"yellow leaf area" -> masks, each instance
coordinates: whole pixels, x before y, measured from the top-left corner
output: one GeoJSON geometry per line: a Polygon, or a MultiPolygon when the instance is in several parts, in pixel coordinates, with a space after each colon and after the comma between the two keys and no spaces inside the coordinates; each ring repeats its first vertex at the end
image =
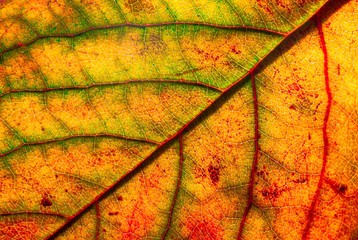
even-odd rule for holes
{"type": "Polygon", "coordinates": [[[216,29],[211,27],[187,25],[144,28],[124,27],[113,29],[99,29],[71,38],[61,37],[57,38],[41,39],[29,46],[20,48],[3,55],[2,78],[1,89],[3,94],[13,91],[28,89],[52,89],[58,87],[105,85],[137,80],[176,81],[185,80],[221,88],[227,87],[241,77],[274,47],[283,38],[279,35],[274,35],[263,32],[258,32],[243,30],[239,31],[230,29],[216,29]]]}
{"type": "Polygon", "coordinates": [[[358,1],[304,1],[298,0],[216,1],[80,0],[22,1],[0,0],[0,239],[189,239],[193,240],[226,239],[356,239],[358,235],[357,165],[358,139],[358,90],[357,59],[358,1]]]}
{"type": "Polygon", "coordinates": [[[121,1],[115,0],[1,0],[0,5],[0,48],[4,51],[30,42],[41,37],[62,34],[74,34],[99,27],[129,24],[136,24],[143,25],[163,23],[203,23],[224,26],[232,26],[262,28],[274,31],[290,31],[295,26],[299,25],[326,1],[322,0],[277,0],[273,1],[261,0],[256,2],[231,0],[219,1],[204,0],[196,1],[185,0],[179,1],[147,0],[125,0],[121,1]]]}

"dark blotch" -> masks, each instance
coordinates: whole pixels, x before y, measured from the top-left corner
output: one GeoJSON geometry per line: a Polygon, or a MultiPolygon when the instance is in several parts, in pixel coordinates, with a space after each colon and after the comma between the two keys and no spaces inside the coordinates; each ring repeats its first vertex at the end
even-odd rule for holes
{"type": "Polygon", "coordinates": [[[120,213],[116,212],[109,212],[108,214],[109,216],[118,215],[120,213]]]}
{"type": "Polygon", "coordinates": [[[49,207],[52,206],[52,203],[48,197],[49,196],[43,196],[43,197],[40,204],[45,207],[49,207]]]}
{"type": "Polygon", "coordinates": [[[338,192],[345,193],[347,189],[347,185],[343,184],[341,184],[338,189],[340,191],[338,192]]]}
{"type": "Polygon", "coordinates": [[[217,185],[218,181],[219,181],[220,169],[219,167],[216,167],[210,164],[210,167],[209,165],[208,170],[210,177],[211,180],[214,185],[217,185]]]}

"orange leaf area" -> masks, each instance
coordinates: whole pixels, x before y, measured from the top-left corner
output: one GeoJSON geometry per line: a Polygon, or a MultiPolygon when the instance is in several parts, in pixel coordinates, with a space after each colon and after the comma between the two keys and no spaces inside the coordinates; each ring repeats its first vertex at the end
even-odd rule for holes
{"type": "Polygon", "coordinates": [[[162,239],[219,240],[242,239],[358,239],[357,157],[358,147],[358,74],[357,64],[358,48],[358,0],[310,0],[200,1],[148,0],[0,0],[0,240],[71,239],[76,240],[99,239],[162,239]]]}

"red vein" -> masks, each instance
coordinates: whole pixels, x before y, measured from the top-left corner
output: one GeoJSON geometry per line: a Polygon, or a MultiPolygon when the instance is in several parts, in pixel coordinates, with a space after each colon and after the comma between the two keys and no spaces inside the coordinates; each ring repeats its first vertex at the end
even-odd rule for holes
{"type": "Polygon", "coordinates": [[[73,135],[61,138],[54,139],[36,142],[32,142],[24,143],[18,146],[7,152],[0,154],[0,158],[8,155],[26,146],[40,145],[45,144],[68,140],[76,138],[80,138],[109,137],[117,138],[125,140],[149,143],[159,145],[159,143],[151,140],[146,139],[134,138],[126,137],[121,135],[115,134],[88,134],[84,135],[73,135]]]}
{"type": "Polygon", "coordinates": [[[180,151],[179,153],[180,157],[179,164],[178,179],[174,195],[170,210],[170,213],[168,219],[168,223],[164,233],[163,232],[162,239],[164,240],[166,237],[168,232],[171,225],[174,209],[177,199],[178,194],[181,184],[181,182],[183,167],[184,158],[183,153],[183,144],[182,135],[179,135],[179,143],[180,151]]]}
{"type": "Polygon", "coordinates": [[[241,221],[240,224],[238,236],[238,239],[241,239],[244,227],[249,211],[252,206],[253,202],[253,191],[254,187],[255,175],[257,171],[258,160],[259,148],[259,134],[258,103],[256,87],[255,81],[254,70],[252,70],[251,75],[251,82],[253,95],[254,109],[254,123],[255,127],[254,134],[254,141],[255,149],[253,162],[251,170],[250,178],[249,183],[249,196],[245,210],[241,221]]]}
{"type": "Polygon", "coordinates": [[[302,239],[306,239],[310,229],[313,218],[314,212],[322,186],[326,169],[328,152],[329,142],[327,131],[328,121],[330,113],[332,101],[332,94],[330,88],[329,82],[328,63],[328,55],[324,35],[322,28],[321,18],[319,14],[317,14],[316,19],[316,24],[318,29],[320,40],[320,46],[322,50],[324,57],[324,65],[325,87],[328,99],[327,100],[327,105],[322,129],[324,146],[322,169],[321,167],[320,177],[317,188],[308,213],[307,224],[303,232],[302,239]]]}
{"type": "Polygon", "coordinates": [[[22,212],[0,213],[0,217],[12,216],[17,215],[41,215],[50,216],[54,216],[67,219],[71,218],[67,216],[59,213],[48,212],[44,212],[28,211],[24,211],[22,212]]]}
{"type": "Polygon", "coordinates": [[[96,238],[94,239],[98,240],[99,239],[100,229],[100,216],[101,218],[99,204],[98,200],[95,204],[96,218],[96,238]]]}
{"type": "Polygon", "coordinates": [[[157,149],[154,151],[126,173],[110,186],[102,192],[90,202],[81,209],[75,214],[66,222],[49,236],[45,239],[52,239],[56,236],[68,226],[72,223],[97,201],[103,197],[108,193],[119,185],[122,181],[135,172],[135,170],[144,165],[145,162],[156,154],[164,147],[184,132],[194,122],[201,117],[204,113],[208,112],[211,107],[216,103],[220,101],[226,94],[236,86],[240,84],[242,80],[246,78],[251,72],[254,69],[266,59],[266,57],[281,45],[283,41],[293,34],[297,30],[316,15],[318,11],[324,7],[327,4],[328,0],[326,0],[322,6],[313,13],[311,17],[306,19],[302,24],[298,26],[290,32],[269,52],[264,56],[252,67],[251,71],[249,71],[234,83],[229,86],[228,88],[224,89],[221,95],[213,101],[204,109],[188,122],[176,133],[158,145],[157,149]]]}
{"type": "Polygon", "coordinates": [[[265,28],[256,27],[252,26],[228,26],[208,23],[196,22],[160,22],[162,23],[144,24],[126,23],[93,27],[77,32],[78,33],[48,35],[38,36],[32,40],[26,43],[20,43],[12,47],[1,52],[0,55],[1,56],[8,52],[12,51],[21,47],[30,45],[41,39],[52,38],[71,38],[82,35],[89,32],[97,30],[113,29],[117,28],[126,27],[142,28],[151,27],[156,27],[172,25],[191,25],[196,26],[211,27],[221,29],[234,29],[239,30],[239,29],[256,31],[265,32],[278,35],[285,36],[288,34],[283,32],[282,32],[265,28]]]}
{"type": "Polygon", "coordinates": [[[130,83],[176,83],[185,84],[203,87],[209,88],[216,91],[222,92],[223,90],[214,86],[204,83],[200,82],[196,82],[184,79],[130,79],[130,80],[118,82],[114,82],[96,83],[84,86],[77,86],[57,87],[53,88],[35,89],[14,89],[0,94],[0,97],[3,97],[9,94],[13,93],[28,92],[37,93],[41,93],[53,91],[68,90],[75,90],[88,89],[101,86],[111,86],[122,85],[130,83]]]}
{"type": "MultiPolygon", "coordinates": [[[[81,209],[79,211],[69,218],[70,219],[66,222],[49,236],[45,239],[52,239],[60,233],[65,227],[76,219],[80,216],[89,208],[113,189],[120,184],[122,180],[126,178],[130,175],[134,173],[139,167],[143,166],[145,162],[146,162],[156,154],[163,148],[168,144],[179,136],[195,121],[205,112],[208,111],[208,107],[207,107],[199,113],[182,127],[179,131],[158,145],[158,147],[150,154],[125,174],[120,177],[119,179],[98,195],[90,202],[81,209]]],[[[212,103],[208,105],[211,106],[221,98],[219,96],[217,99],[212,102],[212,103]]]]}

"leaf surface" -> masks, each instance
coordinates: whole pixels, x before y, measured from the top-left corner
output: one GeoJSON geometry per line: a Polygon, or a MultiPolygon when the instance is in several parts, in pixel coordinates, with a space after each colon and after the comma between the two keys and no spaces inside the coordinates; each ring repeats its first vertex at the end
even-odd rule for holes
{"type": "Polygon", "coordinates": [[[4,239],[221,239],[338,239],[356,238],[357,216],[356,208],[357,97],[356,49],[357,1],[336,2],[312,1],[205,1],[195,2],[155,1],[37,1],[0,1],[1,36],[0,99],[0,236],[4,239]]]}

